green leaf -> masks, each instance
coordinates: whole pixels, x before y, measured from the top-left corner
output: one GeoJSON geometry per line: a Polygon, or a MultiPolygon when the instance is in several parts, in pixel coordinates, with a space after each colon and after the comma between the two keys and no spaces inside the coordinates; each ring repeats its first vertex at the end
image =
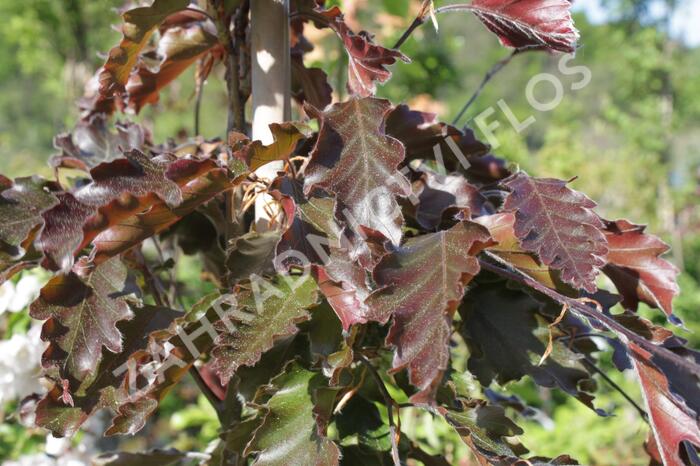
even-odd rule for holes
{"type": "Polygon", "coordinates": [[[326,380],[322,375],[305,369],[296,361],[288,365],[284,373],[273,379],[269,388],[274,391],[263,407],[266,413],[263,423],[255,432],[254,436],[246,449],[246,454],[257,453],[254,466],[280,466],[297,465],[330,466],[339,464],[340,451],[336,445],[324,435],[325,425],[318,425],[314,412],[316,399],[315,394],[317,389],[326,385],[326,380]]]}

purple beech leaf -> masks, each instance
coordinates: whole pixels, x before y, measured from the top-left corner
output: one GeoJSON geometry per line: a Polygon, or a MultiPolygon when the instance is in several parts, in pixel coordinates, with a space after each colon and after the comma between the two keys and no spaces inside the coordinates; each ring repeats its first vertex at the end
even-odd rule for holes
{"type": "MultiPolygon", "coordinates": [[[[321,466],[335,466],[339,464],[340,452],[336,444],[327,438],[325,432],[326,422],[317,416],[318,391],[327,385],[327,380],[320,374],[306,369],[295,361],[288,365],[283,373],[273,379],[267,389],[273,393],[261,407],[264,414],[264,421],[256,430],[244,453],[246,455],[256,454],[253,466],[285,466],[295,464],[321,466]]],[[[262,400],[256,399],[256,404],[261,404],[262,400]]]]}
{"type": "Polygon", "coordinates": [[[54,147],[62,151],[51,158],[50,164],[56,168],[60,167],[71,168],[87,171],[103,162],[108,162],[123,157],[123,152],[135,149],[143,150],[144,145],[150,140],[150,134],[140,125],[129,122],[123,123],[117,122],[113,132],[108,126],[107,119],[104,114],[96,114],[85,120],[79,121],[71,132],[58,135],[54,139],[54,147]]]}
{"type": "Polygon", "coordinates": [[[182,314],[170,309],[145,305],[143,308],[134,309],[135,316],[132,320],[118,322],[117,327],[123,337],[122,351],[117,354],[103,348],[99,372],[82,382],[80,386],[73,395],[74,406],[66,405],[60,398],[60,390],[57,386],[38,402],[36,413],[37,425],[49,429],[56,437],[72,436],[87,418],[102,407],[112,407],[120,397],[127,396],[122,394],[119,387],[129,372],[123,366],[131,355],[140,350],[145,350],[151,333],[168,327],[172,321],[182,314]]]}
{"type": "Polygon", "coordinates": [[[185,185],[192,180],[215,169],[217,165],[213,160],[185,158],[177,159],[171,155],[165,154],[150,158],[137,150],[132,150],[123,158],[101,164],[90,170],[93,181],[71,193],[56,193],[60,203],[44,213],[45,226],[40,235],[37,246],[45,255],[44,265],[50,269],[69,270],[73,262],[73,255],[88,244],[101,232],[119,224],[126,219],[145,211],[163,201],[172,208],[182,203],[183,196],[180,185],[185,185]]]}
{"type": "Polygon", "coordinates": [[[553,269],[560,270],[562,281],[592,293],[596,290],[595,279],[599,271],[605,264],[608,251],[606,238],[602,231],[605,226],[592,209],[597,205],[585,195],[566,187],[567,182],[561,180],[533,178],[523,173],[519,173],[504,183],[511,191],[503,206],[503,211],[515,213],[514,231],[524,249],[537,254],[543,263],[553,269]]]}
{"type": "Polygon", "coordinates": [[[540,313],[544,305],[523,291],[510,289],[502,283],[481,284],[469,290],[460,309],[463,322],[460,332],[470,348],[468,368],[483,386],[488,386],[494,381],[502,385],[529,375],[539,385],[550,388],[557,386],[592,408],[593,396],[587,392],[594,392],[595,384],[580,361],[583,356],[572,351],[563,342],[555,341],[551,352],[544,361],[539,363],[547,347],[550,329],[540,313]]]}
{"type": "Polygon", "coordinates": [[[152,192],[171,206],[177,206],[182,200],[182,194],[177,184],[165,176],[170,164],[175,163],[175,156],[163,155],[152,158],[135,149],[129,152],[124,153],[124,158],[101,164],[91,170],[92,182],[77,190],[74,195],[78,201],[90,206],[103,206],[125,193],[137,197],[143,197],[152,192]]]}
{"type": "MultiPolygon", "coordinates": [[[[681,443],[690,443],[695,449],[700,448],[700,427],[699,423],[700,393],[697,377],[683,372],[675,374],[655,363],[652,355],[634,343],[629,343],[629,347],[637,374],[639,378],[656,446],[664,465],[671,466],[683,466],[688,464],[680,457],[681,443]],[[691,388],[685,393],[672,391],[671,385],[674,381],[674,376],[678,383],[691,388]]],[[[695,362],[700,364],[700,356],[696,356],[695,362]]]]}
{"type": "Polygon", "coordinates": [[[219,294],[213,293],[206,296],[196,303],[186,315],[175,320],[168,329],[152,333],[149,337],[149,345],[147,350],[137,352],[131,356],[130,363],[139,375],[134,381],[127,377],[119,388],[119,395],[110,400],[110,408],[116,412],[111,424],[104,435],[133,435],[142,429],[148,419],[157,409],[161,400],[185,377],[201,353],[209,352],[213,344],[213,337],[204,325],[211,324],[218,320],[218,314],[212,306],[219,294]],[[153,373],[154,377],[144,377],[144,370],[153,373]]]}
{"type": "Polygon", "coordinates": [[[60,203],[43,213],[44,225],[36,245],[44,254],[43,266],[51,270],[61,270],[65,272],[70,270],[74,262],[73,254],[79,247],[83,239],[82,226],[98,211],[95,207],[86,205],[78,201],[73,194],[63,192],[55,194],[60,203]]]}
{"type": "Polygon", "coordinates": [[[394,252],[384,257],[374,270],[374,279],[380,289],[369,296],[366,301],[372,319],[383,323],[393,316],[393,323],[387,337],[387,343],[396,347],[392,367],[394,372],[408,367],[410,382],[421,390],[411,398],[416,402],[430,403],[434,395],[434,391],[448,365],[449,359],[449,341],[452,330],[452,318],[464,294],[465,287],[481,269],[475,255],[490,244],[490,236],[485,228],[472,222],[462,222],[447,230],[411,238],[394,252]]]}
{"type": "Polygon", "coordinates": [[[182,186],[183,202],[175,208],[171,208],[164,202],[155,203],[148,211],[131,216],[100,232],[93,240],[95,255],[95,261],[99,263],[125,251],[146,239],[168,228],[198,207],[210,200],[217,195],[230,189],[234,186],[224,169],[217,168],[200,177],[194,179],[182,186]]]}
{"type": "Polygon", "coordinates": [[[122,16],[124,21],[121,29],[123,37],[119,45],[113,48],[109,52],[107,61],[99,73],[100,93],[105,96],[110,96],[116,92],[122,92],[129,79],[132,69],[136,64],[141,50],[145,47],[156,28],[170,15],[189,6],[189,0],[155,0],[151,6],[132,9],[124,12],[122,16]]]}
{"type": "Polygon", "coordinates": [[[576,51],[579,34],[574,25],[570,12],[571,2],[567,0],[474,0],[469,4],[455,4],[442,7],[441,11],[465,10],[472,11],[482,22],[487,28],[497,35],[504,46],[518,48],[532,47],[567,53],[572,53],[576,51]]]}
{"type": "Polygon", "coordinates": [[[143,63],[139,63],[126,85],[125,105],[137,114],[146,104],[156,104],[159,99],[159,92],[179,76],[200,58],[216,48],[219,44],[215,24],[202,15],[200,21],[188,21],[178,24],[173,24],[161,31],[161,35],[156,51],[159,62],[157,70],[153,71],[143,63]]]}
{"type": "MultiPolygon", "coordinates": [[[[363,98],[335,104],[323,113],[307,105],[307,112],[319,120],[320,126],[319,135],[307,168],[304,191],[307,195],[315,188],[320,188],[336,195],[336,217],[356,232],[365,228],[379,233],[398,246],[402,235],[401,228],[403,221],[395,196],[409,196],[410,186],[407,180],[397,169],[404,157],[404,149],[400,142],[384,134],[384,119],[390,108],[389,101],[372,98],[363,98]]],[[[365,250],[358,253],[369,263],[370,252],[365,250]]]]}
{"type": "Polygon", "coordinates": [[[310,315],[307,309],[317,304],[318,299],[316,283],[310,278],[290,277],[293,287],[282,278],[272,281],[268,286],[276,288],[273,294],[265,299],[263,293],[256,293],[251,289],[240,290],[237,295],[237,309],[251,319],[234,316],[230,319],[235,327],[233,331],[222,322],[219,328],[222,332],[216,340],[212,355],[214,360],[213,368],[219,375],[224,386],[241,366],[253,366],[259,361],[262,354],[272,348],[276,338],[292,335],[298,331],[297,324],[309,319],[310,315]]]}
{"type": "Polygon", "coordinates": [[[367,274],[364,268],[350,259],[345,249],[332,249],[328,261],[324,266],[315,268],[315,276],[320,290],[325,297],[340,320],[344,331],[348,331],[352,325],[365,323],[371,320],[371,313],[365,301],[369,296],[371,291],[367,281],[367,274]]]}
{"type": "Polygon", "coordinates": [[[58,366],[63,377],[72,377],[80,381],[92,375],[100,364],[102,346],[114,353],[122,352],[122,336],[116,326],[118,322],[131,319],[133,315],[123,295],[127,286],[127,269],[117,257],[94,268],[84,261],[77,263],[73,271],[65,275],[56,275],[42,288],[39,298],[31,305],[30,314],[35,319],[46,320],[42,330],[42,339],[51,343],[43,355],[43,367],[58,366]]]}
{"type": "Polygon", "coordinates": [[[303,58],[299,55],[293,54],[291,62],[292,70],[292,87],[295,100],[302,105],[307,102],[316,108],[323,109],[331,103],[333,90],[329,84],[327,75],[321,68],[308,68],[304,65],[303,58]]]}
{"type": "Polygon", "coordinates": [[[326,10],[320,8],[313,2],[298,2],[295,6],[297,11],[308,17],[313,17],[315,24],[319,27],[329,27],[336,33],[341,40],[348,56],[348,81],[347,85],[350,92],[360,97],[367,97],[376,94],[376,82],[383,84],[391,78],[391,72],[385,67],[394,64],[398,59],[410,64],[410,59],[399,51],[390,49],[374,44],[371,35],[365,30],[355,34],[346,23],[340,10],[336,7],[326,10]]]}
{"type": "Polygon", "coordinates": [[[605,231],[609,247],[608,262],[602,270],[613,282],[622,296],[622,305],[629,309],[636,310],[640,301],[667,314],[672,321],[679,322],[672,312],[672,300],[680,291],[676,281],[679,271],[675,266],[659,256],[670,250],[669,246],[657,237],[644,232],[645,226],[632,224],[626,220],[618,220],[613,222],[607,221],[605,231]]]}
{"type": "Polygon", "coordinates": [[[57,189],[53,184],[38,177],[28,177],[24,178],[18,178],[13,182],[1,187],[0,202],[0,241],[12,246],[20,246],[28,237],[31,231],[43,223],[42,214],[58,204],[58,199],[51,191],[57,189]]]}
{"type": "Polygon", "coordinates": [[[443,224],[443,218],[448,211],[455,213],[459,211],[465,212],[465,215],[477,217],[488,212],[487,200],[476,187],[469,183],[463,175],[457,173],[446,175],[439,174],[425,167],[421,167],[419,171],[421,178],[413,183],[414,194],[418,200],[416,208],[416,219],[420,226],[429,230],[435,230],[443,224]]]}
{"type": "Polygon", "coordinates": [[[464,133],[453,126],[438,121],[435,114],[413,110],[404,104],[396,106],[388,115],[386,122],[386,130],[387,134],[401,141],[406,151],[406,162],[417,160],[435,160],[438,165],[444,165],[448,172],[460,171],[464,173],[471,184],[490,184],[505,178],[510,175],[505,162],[489,154],[490,146],[476,139],[472,130],[465,128],[464,133]]]}

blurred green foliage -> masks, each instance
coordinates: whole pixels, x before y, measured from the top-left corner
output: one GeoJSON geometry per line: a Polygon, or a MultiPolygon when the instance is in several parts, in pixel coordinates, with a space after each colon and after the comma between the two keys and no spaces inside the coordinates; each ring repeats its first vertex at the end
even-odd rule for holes
{"type": "MultiPolygon", "coordinates": [[[[558,56],[530,52],[518,56],[494,78],[459,123],[474,126],[478,115],[493,107],[489,122],[498,122],[496,153],[535,175],[577,179],[572,185],[597,201],[604,216],[647,223],[674,246],[673,260],[684,268],[679,281],[683,292],[674,305],[688,330],[680,333],[700,348],[700,225],[696,211],[700,157],[700,50],[670,40],[663,27],[646,18],[648,2],[611,0],[606,3],[614,20],[604,25],[591,25],[583,14],[576,15],[583,45],[568,67],[586,66],[592,79],[582,90],[574,88],[583,75],[561,73],[558,56]],[[534,111],[526,95],[529,80],[539,73],[550,73],[560,81],[564,92],[561,104],[549,112],[534,111]],[[522,132],[517,132],[502,109],[504,104],[521,123],[531,116],[536,120],[522,132]]],[[[91,75],[120,35],[109,26],[119,21],[114,8],[122,6],[119,0],[29,0],[0,2],[0,12],[5,24],[0,30],[0,171],[8,177],[50,172],[45,162],[52,151],[53,134],[70,129],[78,116],[75,103],[91,75]]],[[[509,54],[470,14],[439,17],[439,33],[427,22],[401,49],[414,63],[393,66],[394,78],[380,89],[379,95],[437,113],[446,122],[456,115],[492,65],[509,54]]],[[[516,419],[525,430],[522,443],[538,454],[555,456],[567,452],[589,465],[647,464],[643,453],[629,446],[641,444],[648,431],[635,410],[602,380],[597,405],[616,415],[604,420],[575,400],[522,381],[508,388],[551,418],[558,427],[553,429],[526,419],[516,419]]],[[[201,451],[215,437],[218,422],[212,409],[190,380],[164,400],[160,413],[144,437],[125,441],[130,448],[172,445],[180,449],[201,451]]],[[[187,73],[162,93],[159,105],[147,109],[136,119],[151,129],[156,143],[193,132],[194,73],[187,73]]],[[[357,4],[354,20],[375,34],[377,42],[393,44],[418,8],[419,0],[331,1],[327,4],[357,4]]],[[[468,451],[450,427],[422,411],[402,410],[403,432],[429,449],[449,451],[455,464],[467,464],[468,451]]],[[[205,137],[223,136],[225,121],[223,71],[217,68],[206,85],[202,105],[202,132],[205,137]]],[[[0,458],[11,458],[41,447],[41,437],[12,422],[0,424],[0,458]]],[[[345,59],[333,37],[324,36],[312,60],[325,69],[333,85],[343,94],[345,59]]],[[[199,267],[191,257],[176,258],[175,272],[184,285],[183,300],[187,307],[212,289],[199,279],[199,267]]],[[[612,373],[612,379],[640,403],[640,395],[628,373],[612,373]]],[[[6,327],[8,334],[28,327],[26,314],[16,314],[6,327]]],[[[552,98],[552,85],[539,84],[534,95],[543,102],[552,98]]],[[[660,313],[643,308],[640,313],[660,324],[666,321],[660,313]]],[[[466,349],[458,346],[453,354],[464,363],[466,349]]]]}

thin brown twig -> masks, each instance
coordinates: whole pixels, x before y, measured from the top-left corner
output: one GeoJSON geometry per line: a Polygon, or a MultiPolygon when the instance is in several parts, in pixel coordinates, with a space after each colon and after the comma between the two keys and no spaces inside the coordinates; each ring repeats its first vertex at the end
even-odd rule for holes
{"type": "Polygon", "coordinates": [[[488,251],[483,251],[482,255],[490,260],[478,259],[481,267],[502,277],[524,285],[561,304],[568,304],[569,310],[588,319],[597,321],[619,336],[625,341],[633,342],[641,348],[657,357],[679,366],[696,376],[700,376],[700,366],[683,358],[664,347],[655,344],[628,329],[609,316],[591,308],[579,300],[565,296],[547,287],[494,254],[488,251]]]}
{"type": "Polygon", "coordinates": [[[452,121],[451,125],[456,125],[461,118],[482,93],[485,87],[492,78],[507,65],[508,65],[513,58],[527,49],[516,48],[506,57],[502,59],[490,68],[483,78],[480,84],[452,121]]]}
{"type": "Polygon", "coordinates": [[[398,445],[400,437],[400,427],[397,428],[393,414],[394,408],[399,406],[389,393],[377,370],[366,356],[359,354],[358,356],[360,361],[366,366],[373,378],[385,402],[390,429],[392,448],[392,456],[395,466],[401,466],[398,450],[398,445]]]}
{"type": "Polygon", "coordinates": [[[204,395],[217,413],[220,413],[223,408],[223,403],[214,393],[209,387],[199,371],[194,364],[189,367],[189,372],[199,389],[204,395]]]}
{"type": "Polygon", "coordinates": [[[597,367],[590,357],[586,355],[583,355],[584,359],[582,361],[589,369],[597,373],[609,385],[626,399],[635,409],[641,416],[645,423],[649,424],[648,413],[640,406],[615,382],[603,371],[597,367]]]}

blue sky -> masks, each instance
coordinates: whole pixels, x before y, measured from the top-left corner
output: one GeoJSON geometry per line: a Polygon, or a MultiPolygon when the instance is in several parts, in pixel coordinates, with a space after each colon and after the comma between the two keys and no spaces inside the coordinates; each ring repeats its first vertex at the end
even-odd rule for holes
{"type": "MultiPolygon", "coordinates": [[[[673,33],[675,37],[684,41],[687,45],[694,46],[700,45],[700,0],[683,0],[673,19],[673,33]]],[[[574,3],[574,11],[585,11],[593,22],[604,22],[607,17],[606,9],[601,6],[600,0],[576,0],[574,3]]],[[[658,2],[652,9],[652,13],[663,14],[663,9],[662,2],[658,2]]]]}

